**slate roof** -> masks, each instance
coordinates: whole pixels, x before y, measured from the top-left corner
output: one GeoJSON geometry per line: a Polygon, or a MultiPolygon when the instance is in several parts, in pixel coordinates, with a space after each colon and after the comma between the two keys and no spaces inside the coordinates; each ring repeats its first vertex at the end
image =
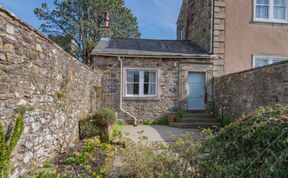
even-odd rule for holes
{"type": "Polygon", "coordinates": [[[128,39],[106,38],[102,38],[98,43],[94,50],[92,51],[91,55],[110,55],[115,56],[113,55],[136,56],[164,56],[171,57],[175,56],[184,57],[209,57],[208,52],[198,46],[194,43],[190,41],[176,40],[159,40],[137,39],[128,39]]]}

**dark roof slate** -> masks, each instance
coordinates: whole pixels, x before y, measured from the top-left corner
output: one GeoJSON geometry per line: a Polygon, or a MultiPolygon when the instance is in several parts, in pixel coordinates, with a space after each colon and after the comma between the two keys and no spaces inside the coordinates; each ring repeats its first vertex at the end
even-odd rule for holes
{"type": "Polygon", "coordinates": [[[137,39],[128,39],[106,38],[102,38],[98,43],[94,50],[92,51],[91,55],[117,55],[150,56],[191,56],[189,57],[195,56],[199,56],[205,57],[209,56],[208,52],[198,46],[194,43],[190,41],[176,40],[159,40],[137,39]]]}

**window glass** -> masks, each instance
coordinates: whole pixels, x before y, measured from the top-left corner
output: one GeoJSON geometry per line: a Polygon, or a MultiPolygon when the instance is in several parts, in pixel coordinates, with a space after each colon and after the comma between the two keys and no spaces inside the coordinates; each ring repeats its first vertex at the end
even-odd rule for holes
{"type": "Polygon", "coordinates": [[[269,17],[269,1],[267,0],[257,0],[256,3],[256,18],[268,19],[269,17]]]}
{"type": "Polygon", "coordinates": [[[263,56],[256,56],[254,60],[255,60],[254,63],[254,67],[260,67],[265,66],[271,64],[277,63],[285,60],[288,60],[288,58],[284,57],[279,57],[263,56]]]}
{"type": "Polygon", "coordinates": [[[127,90],[127,95],[138,96],[155,96],[156,94],[156,85],[157,87],[156,80],[156,71],[143,71],[127,70],[127,86],[126,84],[127,90]]]}
{"type": "Polygon", "coordinates": [[[285,20],[286,18],[286,5],[285,1],[287,0],[273,0],[274,4],[272,5],[274,5],[273,10],[273,18],[276,19],[281,20],[285,20]]]}

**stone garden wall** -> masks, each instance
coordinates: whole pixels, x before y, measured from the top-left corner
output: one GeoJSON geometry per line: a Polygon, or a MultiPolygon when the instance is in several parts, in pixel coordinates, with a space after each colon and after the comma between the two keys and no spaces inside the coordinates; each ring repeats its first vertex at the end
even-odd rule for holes
{"type": "Polygon", "coordinates": [[[215,84],[214,88],[215,94],[215,98],[219,101],[223,103],[225,107],[224,111],[224,115],[228,116],[229,118],[234,120],[242,113],[246,113],[260,106],[264,106],[275,103],[288,104],[288,61],[264,67],[245,71],[224,76],[215,79],[215,84]]]}
{"type": "Polygon", "coordinates": [[[7,131],[8,124],[15,122],[16,108],[20,106],[32,106],[34,110],[25,114],[25,130],[13,154],[11,165],[15,168],[11,177],[18,177],[25,174],[62,151],[67,145],[71,145],[78,140],[78,121],[83,117],[95,109],[95,87],[98,83],[96,74],[89,68],[67,53],[43,35],[21,21],[1,7],[0,9],[0,122],[7,131]]]}

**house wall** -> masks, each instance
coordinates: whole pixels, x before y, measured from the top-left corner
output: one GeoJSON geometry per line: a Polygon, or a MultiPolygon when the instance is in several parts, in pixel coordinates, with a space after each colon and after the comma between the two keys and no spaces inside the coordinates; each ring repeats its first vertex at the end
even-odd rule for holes
{"type": "Polygon", "coordinates": [[[97,75],[88,67],[84,65],[48,39],[44,36],[12,15],[4,9],[0,8],[0,112],[0,122],[6,132],[9,123],[15,123],[16,111],[17,107],[22,106],[32,106],[34,110],[25,114],[25,125],[24,132],[11,158],[11,165],[13,172],[10,177],[15,178],[28,173],[43,163],[52,159],[68,145],[78,141],[78,120],[95,110],[95,94],[94,87],[98,82],[97,75]]]}
{"type": "Polygon", "coordinates": [[[180,32],[183,27],[184,31],[184,35],[186,40],[190,40],[203,48],[208,52],[213,53],[212,60],[213,58],[213,76],[220,76],[224,74],[225,43],[225,4],[224,0],[183,0],[183,3],[179,15],[177,23],[177,39],[180,40],[180,32]],[[213,26],[212,33],[213,31],[212,42],[211,40],[211,18],[213,18],[213,26]],[[213,14],[211,13],[213,8],[213,14]],[[213,44],[212,46],[211,41],[213,44]]]}
{"type": "Polygon", "coordinates": [[[208,51],[210,50],[210,46],[211,16],[211,0],[184,0],[183,3],[180,14],[179,15],[177,25],[177,39],[180,40],[180,29],[184,28],[184,36],[185,40],[190,40],[194,42],[203,48],[208,51]]]}
{"type": "MultiPolygon", "coordinates": [[[[123,68],[155,69],[159,71],[158,83],[159,87],[159,96],[154,98],[131,98],[123,97],[123,108],[137,118],[140,123],[148,119],[159,119],[169,113],[177,111],[181,107],[185,108],[188,94],[188,85],[187,81],[188,77],[188,71],[207,72],[207,81],[211,81],[213,73],[212,70],[212,65],[208,59],[172,59],[150,58],[126,58],[122,57],[123,64],[123,68]],[[179,73],[181,73],[181,77],[179,78],[179,73]],[[181,90],[179,92],[179,84],[181,90]]],[[[120,63],[117,59],[117,57],[112,57],[94,56],[93,63],[94,69],[101,73],[103,92],[108,91],[108,88],[112,85],[104,86],[111,78],[114,82],[113,88],[116,88],[113,94],[103,94],[106,102],[105,106],[111,106],[119,109],[120,91],[120,63]]],[[[123,119],[132,119],[128,117],[123,119]]]]}
{"type": "Polygon", "coordinates": [[[225,0],[225,72],[226,74],[248,69],[252,68],[252,54],[258,54],[288,56],[288,24],[265,23],[253,22],[253,0],[225,0]]]}
{"type": "MultiPolygon", "coordinates": [[[[255,109],[260,106],[264,106],[275,103],[279,103],[288,105],[288,61],[286,61],[281,63],[255,69],[253,69],[216,78],[214,82],[214,86],[215,98],[219,101],[224,104],[225,108],[223,114],[233,120],[238,118],[242,113],[246,113],[255,109]]],[[[219,110],[219,104],[217,104],[219,110]]]]}

